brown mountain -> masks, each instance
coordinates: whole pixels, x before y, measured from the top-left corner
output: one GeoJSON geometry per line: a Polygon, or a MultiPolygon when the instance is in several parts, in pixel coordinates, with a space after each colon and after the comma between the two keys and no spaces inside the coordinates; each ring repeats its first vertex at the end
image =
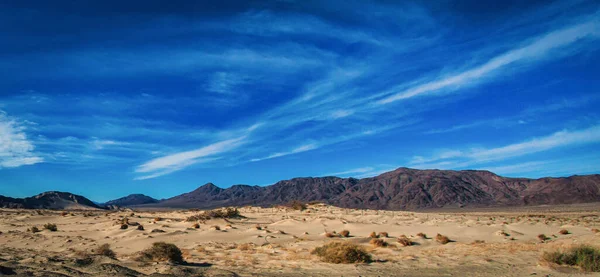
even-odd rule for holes
{"type": "Polygon", "coordinates": [[[466,170],[462,171],[440,170],[420,170],[405,168],[401,168],[375,177],[361,179],[332,177],[310,178],[295,178],[264,187],[239,185],[224,189],[209,183],[193,191],[150,205],[156,207],[195,208],[212,208],[216,207],[252,205],[267,206],[275,204],[283,204],[293,200],[307,201],[320,201],[340,207],[400,210],[410,210],[430,208],[512,206],[600,202],[600,175],[573,176],[564,178],[548,178],[534,179],[502,177],[488,171],[466,170]]]}
{"type": "Polygon", "coordinates": [[[49,191],[50,192],[45,192],[35,196],[24,198],[15,198],[0,196],[0,207],[5,208],[41,209],[101,209],[101,207],[85,197],[65,192],[49,191]]]}

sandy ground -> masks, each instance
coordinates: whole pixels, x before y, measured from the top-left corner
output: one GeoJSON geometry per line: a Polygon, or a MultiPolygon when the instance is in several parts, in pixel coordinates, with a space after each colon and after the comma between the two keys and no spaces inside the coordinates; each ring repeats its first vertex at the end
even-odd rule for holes
{"type": "Polygon", "coordinates": [[[577,269],[549,266],[540,260],[541,254],[546,251],[584,243],[600,247],[600,234],[592,233],[591,228],[600,228],[600,210],[594,205],[563,209],[552,209],[463,211],[423,213],[344,209],[321,205],[314,205],[303,211],[281,208],[263,208],[249,207],[238,209],[244,218],[227,220],[217,219],[201,222],[199,229],[191,228],[194,222],[185,222],[186,217],[199,213],[195,211],[167,211],[163,212],[125,211],[114,212],[98,211],[70,211],[63,216],[60,211],[38,210],[0,210],[0,274],[14,274],[26,276],[301,276],[572,276],[582,274],[577,269]],[[361,265],[331,264],[322,262],[309,252],[328,241],[352,241],[365,246],[375,259],[374,263],[361,265]],[[140,251],[159,241],[174,243],[183,251],[187,265],[174,265],[167,263],[145,264],[134,260],[140,251]],[[84,252],[88,252],[107,242],[117,254],[117,260],[97,256],[91,265],[78,265],[74,260],[84,252]],[[389,232],[389,247],[375,247],[369,244],[371,232],[389,232]],[[143,225],[145,230],[139,231],[135,225],[123,230],[116,221],[128,216],[130,223],[143,225]],[[327,238],[324,232],[348,230],[351,236],[347,238],[327,238]],[[416,245],[404,247],[396,242],[400,235],[407,235],[416,245]],[[432,239],[438,233],[448,236],[453,242],[443,245],[432,239]],[[43,230],[44,223],[56,223],[58,232],[43,230]],[[537,236],[543,233],[551,239],[541,243],[537,236]],[[26,230],[34,226],[41,228],[41,232],[33,233],[26,230]],[[429,238],[420,238],[415,235],[420,232],[425,233],[429,238]],[[567,235],[558,234],[561,229],[570,231],[567,235]],[[220,231],[210,227],[219,225],[220,231]],[[165,232],[151,232],[157,228],[165,232]]]}

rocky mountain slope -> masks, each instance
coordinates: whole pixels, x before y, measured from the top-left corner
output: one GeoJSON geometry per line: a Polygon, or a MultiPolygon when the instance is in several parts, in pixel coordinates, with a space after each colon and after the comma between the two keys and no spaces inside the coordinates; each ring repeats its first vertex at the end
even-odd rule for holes
{"type": "Polygon", "coordinates": [[[130,194],[130,195],[120,198],[106,202],[104,205],[111,206],[115,206],[122,207],[136,205],[148,204],[157,203],[160,201],[158,200],[153,198],[142,194],[130,194]]]}
{"type": "Polygon", "coordinates": [[[0,196],[0,207],[5,208],[43,209],[100,209],[102,208],[90,200],[82,196],[65,192],[49,191],[50,192],[45,192],[35,196],[24,198],[15,198],[0,196]]]}
{"type": "MultiPolygon", "coordinates": [[[[488,171],[468,170],[459,171],[445,170],[421,170],[405,168],[400,168],[375,177],[362,179],[333,177],[305,178],[297,178],[281,181],[269,186],[259,186],[237,185],[224,189],[209,183],[190,192],[164,200],[157,200],[141,194],[135,194],[107,202],[107,206],[112,207],[119,206],[157,208],[213,208],[227,206],[243,206],[247,205],[268,206],[287,203],[293,200],[306,202],[317,201],[341,207],[400,210],[412,210],[433,208],[466,207],[525,206],[600,202],[600,175],[575,176],[560,178],[545,178],[535,179],[502,177],[488,171]]],[[[0,207],[15,208],[45,208],[50,209],[103,208],[82,196],[61,192],[47,192],[33,197],[23,198],[13,198],[0,196],[0,207]]]]}
{"type": "Polygon", "coordinates": [[[237,185],[226,189],[220,188],[211,183],[204,185],[193,191],[150,205],[155,207],[194,208],[211,208],[225,206],[234,206],[253,205],[266,206],[286,203],[293,200],[307,201],[320,201],[340,207],[400,210],[405,209],[412,210],[430,208],[512,206],[600,202],[600,175],[575,176],[563,178],[548,178],[534,179],[502,177],[488,171],[466,170],[462,171],[440,170],[420,170],[405,168],[400,168],[375,177],[361,179],[332,177],[310,178],[297,178],[281,181],[273,185],[264,187],[237,185]]]}

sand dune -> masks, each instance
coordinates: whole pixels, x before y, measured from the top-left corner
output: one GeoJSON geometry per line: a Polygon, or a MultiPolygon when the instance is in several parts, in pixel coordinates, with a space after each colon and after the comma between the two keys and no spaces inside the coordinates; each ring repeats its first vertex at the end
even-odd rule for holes
{"type": "Polygon", "coordinates": [[[249,207],[238,209],[244,218],[228,219],[215,219],[199,222],[200,228],[193,228],[194,223],[185,220],[198,211],[170,211],[160,212],[126,211],[113,212],[99,211],[1,210],[0,224],[1,272],[25,275],[29,272],[46,277],[52,272],[57,276],[141,276],[159,273],[177,276],[201,275],[210,276],[251,276],[260,275],[299,276],[526,276],[535,275],[570,276],[577,269],[553,267],[539,261],[543,251],[584,243],[600,246],[600,236],[591,230],[600,227],[600,214],[595,204],[564,211],[524,210],[472,212],[423,213],[344,209],[321,205],[313,205],[302,212],[286,208],[265,208],[249,207]],[[309,251],[330,241],[348,241],[365,246],[376,261],[369,264],[331,264],[322,262],[309,251]],[[176,244],[183,252],[186,265],[162,263],[144,264],[135,260],[139,252],[160,241],[176,244]],[[89,265],[77,265],[78,257],[107,242],[117,255],[117,260],[96,256],[89,265]],[[375,247],[369,244],[371,232],[387,232],[390,236],[382,239],[389,243],[389,247],[375,247]],[[351,235],[346,238],[328,238],[324,234],[348,230],[351,235]],[[402,234],[411,239],[415,245],[404,247],[396,241],[402,234]],[[433,239],[437,233],[448,236],[452,242],[443,245],[433,239]],[[55,223],[58,229],[55,233],[42,228],[45,223],[55,223]],[[128,229],[122,229],[118,221],[128,217],[128,229]],[[551,239],[542,242],[537,238],[543,233],[551,239]],[[35,226],[43,231],[35,233],[27,230],[35,226]],[[559,234],[560,229],[568,229],[569,235],[559,234]],[[417,237],[420,232],[427,234],[427,238],[417,237]],[[142,225],[145,230],[138,230],[136,225],[142,225]]]}

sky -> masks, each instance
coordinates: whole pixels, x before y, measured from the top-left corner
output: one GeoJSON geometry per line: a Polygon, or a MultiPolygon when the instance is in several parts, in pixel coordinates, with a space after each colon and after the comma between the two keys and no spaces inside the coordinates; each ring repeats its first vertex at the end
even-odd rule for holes
{"type": "Polygon", "coordinates": [[[137,192],[161,199],[188,192],[209,181],[224,188],[237,184],[268,185],[284,179],[309,176],[370,177],[400,167],[423,169],[487,169],[503,176],[532,178],[600,173],[600,3],[593,1],[347,1],[162,1],[0,1],[0,195],[24,197],[51,190],[68,191],[102,202],[137,192]]]}

